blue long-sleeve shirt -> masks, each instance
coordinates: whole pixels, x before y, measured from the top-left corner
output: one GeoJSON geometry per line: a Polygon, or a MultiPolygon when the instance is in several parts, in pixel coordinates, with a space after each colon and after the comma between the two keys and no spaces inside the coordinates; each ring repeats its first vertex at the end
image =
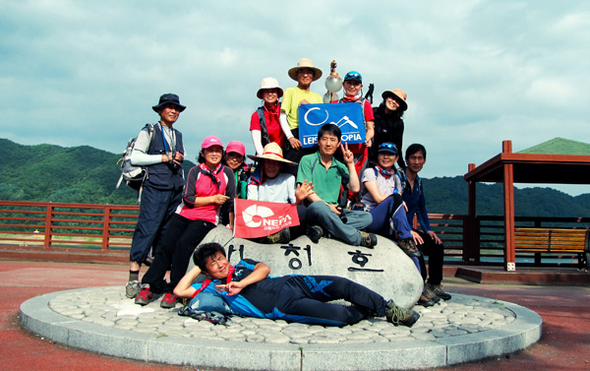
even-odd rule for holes
{"type": "Polygon", "coordinates": [[[408,219],[408,223],[412,226],[414,215],[417,215],[418,221],[424,231],[427,232],[432,230],[430,224],[426,207],[424,192],[421,178],[417,175],[412,188],[405,175],[404,171],[400,169],[399,173],[402,178],[403,176],[402,183],[404,187],[402,195],[402,199],[406,203],[408,210],[406,214],[408,219]]]}

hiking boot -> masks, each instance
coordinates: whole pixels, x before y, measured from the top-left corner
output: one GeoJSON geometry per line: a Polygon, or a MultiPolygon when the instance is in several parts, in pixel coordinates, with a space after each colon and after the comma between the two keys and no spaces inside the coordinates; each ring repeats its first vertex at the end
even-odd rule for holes
{"type": "Polygon", "coordinates": [[[135,304],[138,304],[143,306],[148,304],[151,300],[153,298],[153,294],[150,290],[150,289],[146,287],[147,288],[142,288],[140,292],[135,298],[135,304]]]}
{"type": "Polygon", "coordinates": [[[165,294],[160,304],[160,308],[170,309],[175,307],[178,300],[177,296],[171,293],[165,293],[165,294]]]}
{"type": "Polygon", "coordinates": [[[317,244],[318,243],[320,238],[323,237],[324,233],[322,228],[320,226],[316,225],[312,225],[307,227],[307,235],[313,243],[317,244]]]}
{"type": "Polygon", "coordinates": [[[137,280],[133,280],[128,282],[125,288],[126,292],[126,297],[129,298],[133,298],[137,296],[140,293],[141,289],[141,285],[139,281],[137,280]]]}
{"type": "Polygon", "coordinates": [[[404,325],[408,327],[412,327],[415,322],[419,319],[420,315],[415,311],[402,308],[396,305],[393,300],[389,300],[386,305],[386,315],[387,321],[397,326],[400,324],[404,325]]]}
{"type": "Polygon", "coordinates": [[[290,240],[290,229],[287,227],[280,231],[270,235],[266,237],[267,244],[268,243],[273,243],[271,244],[280,243],[288,243],[290,240]]]}
{"type": "Polygon", "coordinates": [[[451,299],[451,295],[445,292],[443,289],[441,284],[436,285],[432,285],[428,283],[427,282],[426,286],[439,297],[444,300],[446,301],[451,299]]]}
{"type": "Polygon", "coordinates": [[[360,245],[369,248],[373,248],[377,243],[377,238],[375,234],[362,231],[360,231],[361,237],[361,241],[360,245]]]}
{"type": "Polygon", "coordinates": [[[403,239],[398,241],[397,243],[400,248],[410,257],[414,257],[419,258],[422,256],[421,253],[417,247],[415,243],[413,238],[406,238],[408,239],[403,239]]]}
{"type": "Polygon", "coordinates": [[[419,305],[421,305],[425,307],[430,307],[435,305],[436,303],[425,295],[426,294],[422,294],[417,303],[419,305]]]}
{"type": "Polygon", "coordinates": [[[430,285],[426,284],[425,283],[423,293],[427,298],[431,300],[435,303],[437,303],[439,302],[441,298],[438,296],[436,294],[429,286],[430,285]]]}

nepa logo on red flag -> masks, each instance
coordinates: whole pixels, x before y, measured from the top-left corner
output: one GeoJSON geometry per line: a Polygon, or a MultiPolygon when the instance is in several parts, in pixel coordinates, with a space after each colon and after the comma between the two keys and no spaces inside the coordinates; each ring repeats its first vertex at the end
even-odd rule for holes
{"type": "Polygon", "coordinates": [[[264,237],[277,232],[287,227],[300,225],[296,205],[285,203],[266,202],[240,199],[234,199],[235,211],[235,226],[234,233],[237,238],[253,238],[264,237]]]}

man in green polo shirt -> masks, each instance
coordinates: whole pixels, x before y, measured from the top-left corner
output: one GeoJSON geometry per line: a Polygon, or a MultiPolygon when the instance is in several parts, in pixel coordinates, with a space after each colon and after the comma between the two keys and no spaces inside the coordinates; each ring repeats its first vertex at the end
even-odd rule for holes
{"type": "Polygon", "coordinates": [[[321,127],[318,133],[318,152],[303,157],[300,162],[297,177],[297,182],[311,181],[314,186],[314,192],[306,198],[309,203],[308,210],[308,219],[309,227],[308,234],[314,243],[318,242],[319,238],[324,235],[324,229],[334,237],[350,245],[372,247],[378,242],[374,234],[359,231],[372,223],[372,215],[363,211],[343,210],[338,204],[342,184],[353,192],[360,192],[360,182],[354,166],[354,156],[347,146],[340,144],[341,132],[337,125],[330,123],[321,127]],[[334,154],[340,146],[346,165],[335,159],[334,154]]]}

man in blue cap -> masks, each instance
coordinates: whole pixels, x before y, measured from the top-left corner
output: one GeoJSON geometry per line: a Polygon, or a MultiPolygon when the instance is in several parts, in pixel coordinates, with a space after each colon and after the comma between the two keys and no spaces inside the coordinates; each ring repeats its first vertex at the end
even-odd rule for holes
{"type": "Polygon", "coordinates": [[[147,125],[140,131],[130,157],[132,165],[146,167],[147,175],[142,185],[140,211],[133,237],[130,253],[130,263],[129,280],[126,286],[126,296],[132,298],[138,295],[141,289],[139,278],[139,271],[142,264],[146,261],[151,247],[157,245],[157,241],[163,230],[166,223],[182,200],[182,192],[184,185],[184,176],[182,164],[185,153],[181,132],[172,127],[186,107],[180,104],[179,95],[168,93],[161,96],[157,105],[151,108],[161,117],[156,125],[147,125]]]}

